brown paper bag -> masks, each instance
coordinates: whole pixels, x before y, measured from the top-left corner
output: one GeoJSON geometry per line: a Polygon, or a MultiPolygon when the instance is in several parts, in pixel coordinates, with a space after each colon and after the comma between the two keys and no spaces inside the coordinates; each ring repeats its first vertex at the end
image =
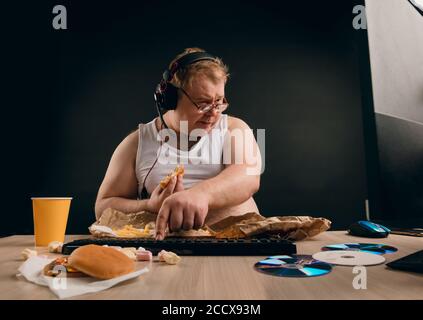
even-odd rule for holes
{"type": "Polygon", "coordinates": [[[279,216],[266,218],[254,212],[251,212],[244,215],[236,217],[229,217],[208,227],[215,233],[215,238],[243,238],[266,234],[269,235],[276,235],[285,239],[300,240],[313,237],[320,233],[327,231],[330,227],[331,223],[332,222],[324,218],[315,218],[308,216],[279,216]]]}
{"type": "MultiPolygon", "coordinates": [[[[293,240],[301,240],[313,237],[329,229],[332,222],[324,218],[315,218],[308,216],[278,216],[266,218],[255,212],[250,212],[240,216],[231,216],[209,226],[205,226],[201,229],[197,230],[181,231],[170,233],[167,237],[205,237],[228,238],[246,238],[260,235],[264,236],[271,235],[293,240]]],[[[105,210],[99,220],[89,227],[90,232],[95,236],[100,237],[120,237],[116,233],[117,230],[130,226],[135,229],[143,231],[147,226],[150,231],[141,237],[154,237],[156,215],[145,211],[127,214],[110,208],[105,210]]]]}

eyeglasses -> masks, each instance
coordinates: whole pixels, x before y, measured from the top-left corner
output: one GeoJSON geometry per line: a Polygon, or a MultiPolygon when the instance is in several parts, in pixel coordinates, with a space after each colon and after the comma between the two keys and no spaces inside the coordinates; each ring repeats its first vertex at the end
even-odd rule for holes
{"type": "Polygon", "coordinates": [[[222,102],[215,102],[211,104],[207,103],[196,103],[190,96],[183,88],[179,88],[187,97],[196,107],[199,113],[203,114],[208,112],[214,109],[220,113],[227,109],[229,105],[225,97],[223,97],[222,102]]]}

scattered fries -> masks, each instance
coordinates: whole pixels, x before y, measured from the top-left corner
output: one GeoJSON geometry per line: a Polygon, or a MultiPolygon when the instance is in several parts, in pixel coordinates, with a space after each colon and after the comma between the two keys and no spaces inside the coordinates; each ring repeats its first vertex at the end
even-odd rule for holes
{"type": "Polygon", "coordinates": [[[147,224],[144,229],[139,229],[135,228],[131,225],[126,225],[122,228],[117,230],[113,230],[115,234],[119,237],[126,238],[133,238],[142,237],[140,238],[152,237],[153,230],[150,230],[150,226],[147,224]]]}

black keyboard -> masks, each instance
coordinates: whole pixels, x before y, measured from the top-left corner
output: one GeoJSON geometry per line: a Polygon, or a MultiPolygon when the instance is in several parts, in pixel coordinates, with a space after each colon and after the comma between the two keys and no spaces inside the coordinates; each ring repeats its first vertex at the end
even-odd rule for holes
{"type": "Polygon", "coordinates": [[[74,241],[64,244],[62,251],[66,256],[78,247],[90,244],[114,246],[127,247],[142,247],[150,251],[155,255],[162,250],[171,251],[179,255],[214,256],[250,256],[287,255],[296,253],[296,244],[290,241],[277,238],[262,238],[240,239],[221,239],[199,238],[167,238],[161,241],[157,241],[153,239],[146,239],[140,238],[136,239],[96,238],[89,238],[74,241]]]}

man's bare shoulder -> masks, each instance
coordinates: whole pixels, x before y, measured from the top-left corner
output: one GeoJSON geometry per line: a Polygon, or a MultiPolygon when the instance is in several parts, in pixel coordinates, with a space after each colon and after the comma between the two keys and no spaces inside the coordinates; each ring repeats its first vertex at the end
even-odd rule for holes
{"type": "Polygon", "coordinates": [[[139,129],[137,128],[126,136],[119,145],[116,150],[120,153],[130,157],[135,157],[137,152],[139,136],[139,129]]]}
{"type": "Polygon", "coordinates": [[[127,137],[122,141],[126,141],[124,142],[127,143],[132,146],[136,146],[138,145],[139,133],[139,128],[136,129],[127,135],[127,137]]]}
{"type": "Polygon", "coordinates": [[[248,124],[243,120],[239,118],[231,116],[228,116],[228,128],[229,130],[238,129],[245,129],[249,128],[248,124]]]}

